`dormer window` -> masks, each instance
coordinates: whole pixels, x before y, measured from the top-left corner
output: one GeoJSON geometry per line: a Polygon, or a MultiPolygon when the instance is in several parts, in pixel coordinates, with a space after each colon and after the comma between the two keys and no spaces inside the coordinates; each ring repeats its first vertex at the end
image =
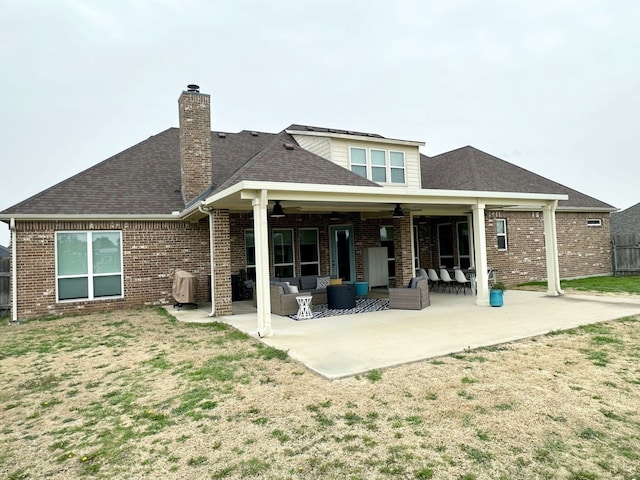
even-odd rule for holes
{"type": "Polygon", "coordinates": [[[391,184],[406,184],[404,152],[379,149],[373,148],[369,149],[357,147],[350,147],[350,165],[351,171],[363,177],[378,183],[391,184]]]}

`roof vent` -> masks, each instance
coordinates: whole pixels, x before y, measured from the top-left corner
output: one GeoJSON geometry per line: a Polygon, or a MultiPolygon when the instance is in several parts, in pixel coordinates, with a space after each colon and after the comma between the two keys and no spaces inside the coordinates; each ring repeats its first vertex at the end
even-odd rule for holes
{"type": "Polygon", "coordinates": [[[258,136],[258,132],[256,131],[252,131],[250,132],[251,136],[257,137],[258,136]]]}
{"type": "Polygon", "coordinates": [[[199,85],[194,84],[190,84],[188,85],[187,86],[187,91],[191,93],[198,93],[200,92],[200,88],[199,85]]]}
{"type": "Polygon", "coordinates": [[[218,134],[218,138],[226,138],[226,133],[222,132],[219,132],[218,134]]]}
{"type": "Polygon", "coordinates": [[[294,145],[291,143],[283,143],[283,147],[287,150],[294,150],[294,145]]]}

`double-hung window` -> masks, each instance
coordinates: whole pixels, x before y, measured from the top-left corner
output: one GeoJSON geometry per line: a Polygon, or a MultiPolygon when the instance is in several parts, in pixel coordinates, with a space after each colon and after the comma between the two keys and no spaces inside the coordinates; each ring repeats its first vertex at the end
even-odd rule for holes
{"type": "Polygon", "coordinates": [[[390,159],[390,173],[391,183],[405,183],[405,166],[404,153],[396,151],[389,151],[390,159]]]}
{"type": "Polygon", "coordinates": [[[507,234],[506,219],[502,219],[496,219],[497,239],[498,249],[503,251],[507,250],[507,234]]]}
{"type": "Polygon", "coordinates": [[[274,272],[276,277],[291,277],[295,276],[294,269],[294,254],[293,233],[293,229],[274,229],[272,232],[274,259],[274,272]]]}
{"type": "Polygon", "coordinates": [[[255,237],[253,229],[245,229],[245,252],[246,270],[248,278],[255,280],[256,278],[256,268],[255,245],[255,237]]]}
{"type": "Polygon", "coordinates": [[[382,183],[387,183],[387,171],[386,150],[380,150],[370,149],[371,163],[371,180],[375,182],[382,183]]]}
{"type": "Polygon", "coordinates": [[[123,297],[122,250],[122,234],[118,231],[76,231],[72,232],[56,232],[56,265],[57,297],[58,301],[79,300],[90,300],[108,297],[123,297]]]}
{"type": "Polygon", "coordinates": [[[318,229],[312,228],[299,229],[299,243],[300,265],[300,275],[319,275],[319,254],[318,229]]]}
{"type": "Polygon", "coordinates": [[[351,171],[361,176],[361,177],[368,178],[367,171],[367,160],[366,149],[362,148],[358,148],[352,147],[350,150],[351,171]]]}

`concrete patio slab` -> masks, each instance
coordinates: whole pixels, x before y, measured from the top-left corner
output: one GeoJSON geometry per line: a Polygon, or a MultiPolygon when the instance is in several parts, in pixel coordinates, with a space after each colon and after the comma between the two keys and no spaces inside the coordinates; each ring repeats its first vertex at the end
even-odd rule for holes
{"type": "MultiPolygon", "coordinates": [[[[297,321],[272,314],[273,336],[259,339],[266,344],[288,352],[290,357],[303,363],[310,369],[329,379],[334,379],[401,364],[423,360],[479,347],[495,345],[579,326],[640,314],[640,298],[624,297],[576,295],[549,297],[545,293],[513,290],[506,293],[503,307],[476,307],[473,296],[431,293],[431,307],[419,311],[397,310],[297,321]]],[[[244,313],[215,318],[257,338],[257,315],[247,306],[244,313]]],[[[207,310],[202,307],[197,310],[170,311],[181,321],[211,321],[207,310]]]]}

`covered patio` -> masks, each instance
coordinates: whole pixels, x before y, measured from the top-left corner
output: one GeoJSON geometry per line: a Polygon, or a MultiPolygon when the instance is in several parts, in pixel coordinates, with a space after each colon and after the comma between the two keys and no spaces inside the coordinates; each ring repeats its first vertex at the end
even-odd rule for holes
{"type": "MultiPolygon", "coordinates": [[[[338,192],[334,185],[256,182],[246,181],[208,197],[196,208],[200,213],[209,215],[210,230],[212,293],[212,316],[226,316],[229,310],[228,297],[216,294],[216,289],[223,288],[228,279],[230,252],[226,249],[215,249],[219,239],[229,235],[229,215],[244,215],[251,222],[244,228],[251,228],[254,252],[255,295],[257,306],[256,324],[260,336],[272,336],[274,332],[269,294],[270,278],[277,276],[271,237],[276,224],[283,230],[297,228],[304,222],[317,222],[321,236],[327,235],[324,241],[320,240],[320,250],[326,249],[320,273],[350,280],[358,280],[357,274],[362,268],[362,247],[371,239],[366,228],[368,220],[388,218],[394,230],[395,286],[405,286],[415,276],[416,268],[430,265],[416,265],[416,245],[414,231],[414,221],[422,217],[447,216],[459,216],[466,219],[469,228],[468,235],[470,240],[469,263],[476,271],[477,294],[470,302],[478,306],[489,306],[489,297],[485,213],[494,209],[526,208],[541,211],[544,225],[546,268],[548,286],[547,294],[551,296],[561,295],[555,217],[558,200],[567,199],[567,195],[414,189],[396,189],[362,186],[353,186],[338,192]],[[340,270],[339,245],[326,233],[340,233],[325,220],[334,213],[345,215],[346,220],[342,226],[350,243],[344,247],[348,253],[351,276],[345,277],[340,270]],[[279,215],[274,219],[273,212],[277,207],[279,215]]],[[[292,264],[296,274],[303,265],[292,264]]]]}
{"type": "MultiPolygon", "coordinates": [[[[636,298],[579,295],[549,296],[542,292],[520,291],[514,290],[506,293],[504,306],[500,308],[478,308],[473,296],[442,293],[431,293],[431,307],[418,311],[392,310],[354,315],[347,315],[304,321],[295,321],[288,317],[272,315],[273,336],[259,337],[257,327],[257,313],[248,301],[234,304],[234,315],[220,317],[215,320],[229,324],[271,346],[288,352],[291,358],[300,362],[313,371],[329,379],[335,379],[358,374],[376,369],[424,360],[480,347],[487,347],[588,324],[640,314],[640,301],[636,298]]],[[[181,321],[202,322],[212,321],[206,307],[195,310],[186,309],[179,311],[168,306],[169,311],[181,321]]]]}

